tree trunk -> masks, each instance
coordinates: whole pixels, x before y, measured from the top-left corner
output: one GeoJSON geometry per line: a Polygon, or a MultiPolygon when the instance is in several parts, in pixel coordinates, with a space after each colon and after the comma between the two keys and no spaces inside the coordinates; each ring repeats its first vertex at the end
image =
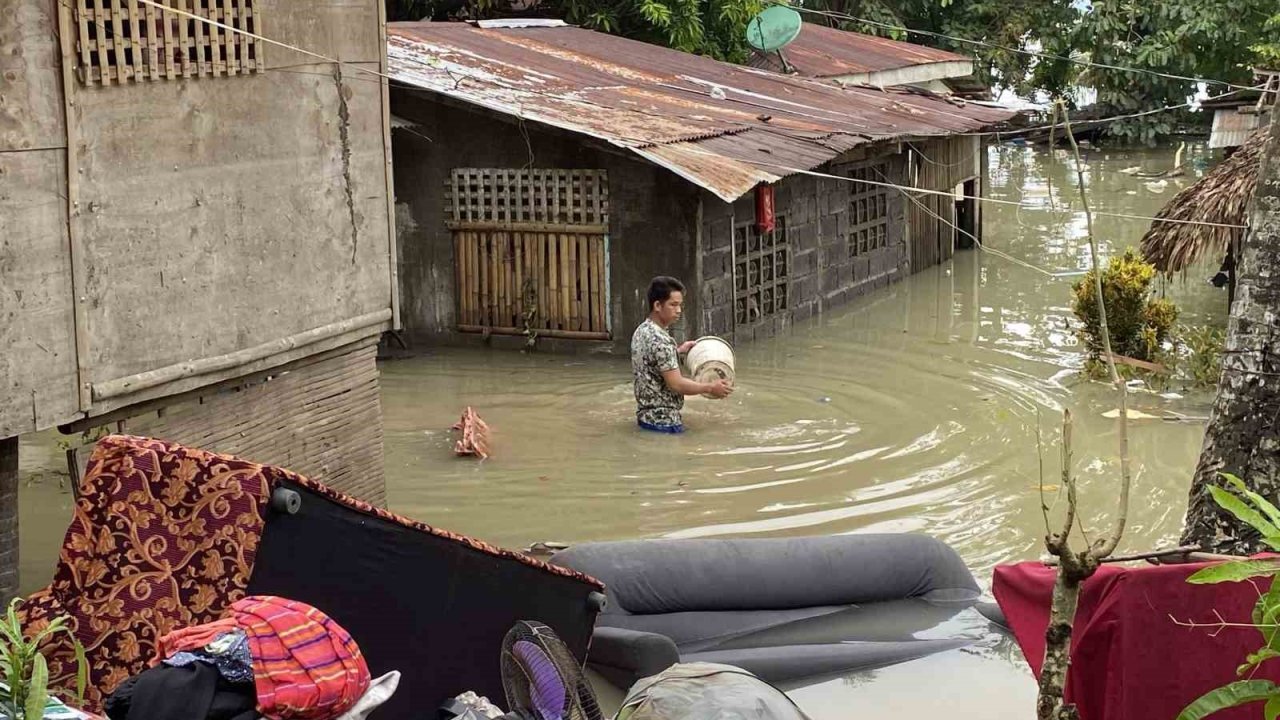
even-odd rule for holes
{"type": "Polygon", "coordinates": [[[18,587],[19,550],[18,545],[18,437],[0,439],[0,604],[0,608],[7,606],[9,599],[17,595],[18,587]]]}
{"type": "Polygon", "coordinates": [[[1091,557],[1087,549],[1081,553],[1072,553],[1065,537],[1060,537],[1056,548],[1060,561],[1052,596],[1050,620],[1046,630],[1046,650],[1039,680],[1037,707],[1037,720],[1074,720],[1079,717],[1076,707],[1065,703],[1065,690],[1070,663],[1071,645],[1075,617],[1082,585],[1097,569],[1098,561],[1091,557]]]}
{"type": "Polygon", "coordinates": [[[1237,291],[1231,310],[1221,376],[1190,494],[1183,544],[1193,544],[1227,554],[1249,554],[1262,550],[1257,534],[1217,507],[1206,486],[1221,483],[1220,472],[1236,474],[1255,491],[1274,502],[1280,499],[1280,102],[1272,108],[1268,142],[1262,157],[1258,184],[1250,214],[1249,229],[1236,265],[1237,291]]]}

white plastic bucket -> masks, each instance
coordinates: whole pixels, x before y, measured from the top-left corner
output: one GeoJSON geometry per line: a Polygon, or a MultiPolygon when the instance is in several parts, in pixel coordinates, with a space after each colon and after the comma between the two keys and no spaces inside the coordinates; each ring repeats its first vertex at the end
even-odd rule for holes
{"type": "Polygon", "coordinates": [[[735,361],[731,346],[721,338],[713,336],[699,338],[686,356],[686,365],[692,378],[696,381],[705,383],[724,378],[731,384],[735,381],[735,361]]]}

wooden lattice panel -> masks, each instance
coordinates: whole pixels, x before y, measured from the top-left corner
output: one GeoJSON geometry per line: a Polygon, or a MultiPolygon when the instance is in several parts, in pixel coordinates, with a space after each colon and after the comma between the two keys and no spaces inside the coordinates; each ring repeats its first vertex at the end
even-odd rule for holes
{"type": "Polygon", "coordinates": [[[74,0],[74,14],[78,77],[85,85],[105,85],[178,78],[232,76],[264,71],[263,42],[245,33],[263,34],[262,23],[252,0],[155,0],[158,4],[196,16],[183,15],[139,0],[74,0]]]}
{"type": "Polygon", "coordinates": [[[448,183],[448,192],[451,204],[447,212],[450,221],[466,223],[491,223],[502,226],[536,224],[608,226],[608,204],[607,173],[603,170],[580,170],[481,168],[455,168],[448,183]]]}

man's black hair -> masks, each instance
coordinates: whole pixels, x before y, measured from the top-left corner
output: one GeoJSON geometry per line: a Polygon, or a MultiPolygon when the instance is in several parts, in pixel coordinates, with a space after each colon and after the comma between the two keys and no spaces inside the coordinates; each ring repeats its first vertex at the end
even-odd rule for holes
{"type": "Polygon", "coordinates": [[[673,292],[685,292],[685,287],[678,279],[668,276],[658,276],[651,281],[648,292],[648,308],[651,313],[655,303],[661,303],[667,301],[673,292]]]}

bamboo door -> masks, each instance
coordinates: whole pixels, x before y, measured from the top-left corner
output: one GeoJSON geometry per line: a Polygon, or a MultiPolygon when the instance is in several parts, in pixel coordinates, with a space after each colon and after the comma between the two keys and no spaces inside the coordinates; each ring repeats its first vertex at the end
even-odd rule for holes
{"type": "Polygon", "coordinates": [[[446,223],[453,233],[458,327],[461,332],[485,332],[596,340],[610,340],[609,313],[608,181],[605,170],[570,169],[455,168],[448,182],[449,204],[446,223]]]}

